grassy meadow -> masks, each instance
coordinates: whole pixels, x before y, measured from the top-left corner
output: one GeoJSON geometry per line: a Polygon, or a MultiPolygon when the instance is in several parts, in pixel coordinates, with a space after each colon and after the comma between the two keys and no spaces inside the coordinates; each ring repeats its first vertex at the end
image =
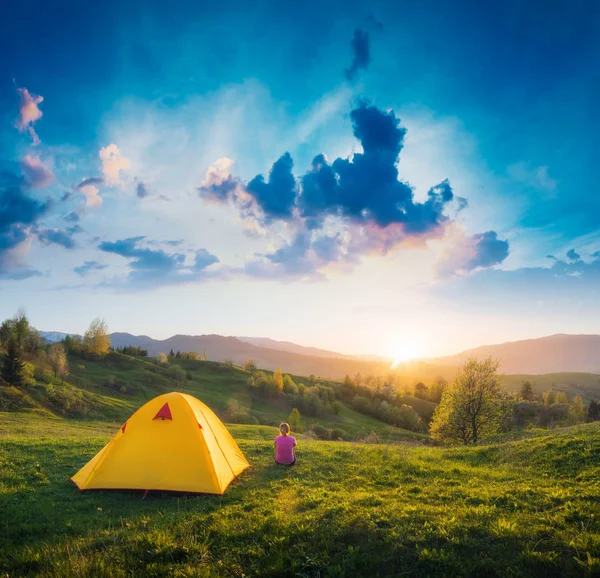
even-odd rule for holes
{"type": "Polygon", "coordinates": [[[299,440],[297,466],[286,468],[273,465],[272,439],[275,427],[235,425],[229,427],[252,465],[221,497],[155,492],[142,499],[142,492],[79,491],[68,479],[109,440],[119,424],[0,412],[0,572],[7,576],[305,576],[583,576],[600,574],[600,425],[593,424],[545,432],[529,432],[526,439],[468,448],[427,447],[411,442],[387,445],[299,440]]]}

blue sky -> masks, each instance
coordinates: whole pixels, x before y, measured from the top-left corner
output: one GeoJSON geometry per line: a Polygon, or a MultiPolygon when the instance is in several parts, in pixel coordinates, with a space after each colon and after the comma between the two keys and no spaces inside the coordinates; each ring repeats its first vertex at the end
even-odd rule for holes
{"type": "Polygon", "coordinates": [[[0,315],[6,317],[25,305],[35,325],[45,330],[83,331],[93,317],[104,316],[112,330],[166,337],[174,333],[260,335],[349,352],[443,354],[481,344],[558,333],[599,333],[600,203],[596,182],[600,151],[596,104],[600,86],[600,5],[592,0],[561,2],[319,2],[285,6],[275,2],[239,3],[36,3],[6,8],[0,33],[0,315]]]}

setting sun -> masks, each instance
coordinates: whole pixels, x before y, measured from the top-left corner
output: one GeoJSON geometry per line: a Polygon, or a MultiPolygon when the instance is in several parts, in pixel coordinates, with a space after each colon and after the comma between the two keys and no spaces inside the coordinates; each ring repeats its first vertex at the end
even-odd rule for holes
{"type": "Polygon", "coordinates": [[[389,349],[390,356],[394,359],[392,366],[392,369],[401,363],[411,361],[421,356],[422,349],[419,343],[413,340],[406,339],[398,341],[389,349]]]}

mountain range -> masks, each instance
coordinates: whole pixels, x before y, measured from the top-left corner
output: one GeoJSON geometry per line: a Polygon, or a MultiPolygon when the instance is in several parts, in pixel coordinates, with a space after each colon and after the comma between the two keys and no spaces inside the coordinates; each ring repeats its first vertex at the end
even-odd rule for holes
{"type": "Polygon", "coordinates": [[[530,339],[493,345],[485,345],[453,355],[429,360],[431,363],[454,366],[461,365],[468,357],[485,358],[491,356],[501,361],[500,370],[508,374],[541,374],[561,372],[573,372],[600,373],[600,335],[579,335],[558,334],[535,339],[530,339]]]}
{"type": "MultiPolygon", "coordinates": [[[[181,351],[194,351],[200,354],[206,351],[208,359],[216,361],[232,360],[236,365],[251,358],[259,367],[272,370],[279,366],[286,372],[298,375],[312,374],[323,378],[338,379],[347,374],[387,374],[391,368],[391,360],[386,357],[351,355],[266,338],[211,335],[176,335],[164,340],[157,340],[144,335],[138,336],[127,333],[114,333],[110,335],[112,347],[135,345],[148,350],[149,355],[154,356],[160,352],[181,351]]],[[[401,364],[394,369],[400,375],[417,376],[421,379],[432,378],[438,375],[451,376],[468,357],[485,358],[491,356],[500,360],[500,371],[507,374],[544,374],[560,372],[575,372],[600,373],[600,335],[574,335],[558,334],[552,336],[478,347],[449,356],[401,364]]],[[[39,332],[46,341],[59,341],[67,334],[59,332],[39,332]]]]}

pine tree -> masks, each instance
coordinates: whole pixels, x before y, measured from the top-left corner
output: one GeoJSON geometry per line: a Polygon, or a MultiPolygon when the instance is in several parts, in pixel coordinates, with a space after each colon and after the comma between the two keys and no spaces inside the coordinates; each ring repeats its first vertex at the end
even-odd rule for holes
{"type": "Polygon", "coordinates": [[[5,354],[2,369],[2,376],[5,381],[11,385],[17,387],[21,386],[25,381],[25,364],[21,359],[18,351],[18,347],[16,343],[10,342],[7,348],[7,353],[5,354]]]}

